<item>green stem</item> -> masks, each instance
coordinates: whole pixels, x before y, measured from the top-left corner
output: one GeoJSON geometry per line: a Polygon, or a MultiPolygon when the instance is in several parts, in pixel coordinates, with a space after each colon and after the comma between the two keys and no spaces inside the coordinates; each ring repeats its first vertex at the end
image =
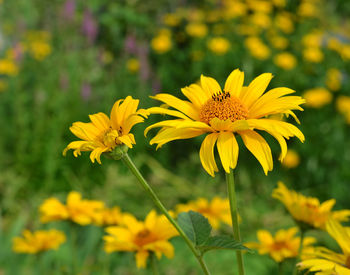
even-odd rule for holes
{"type": "Polygon", "coordinates": [[[203,270],[204,274],[209,275],[210,273],[208,269],[199,252],[195,247],[191,241],[177,223],[174,218],[173,219],[152,189],[134,164],[127,153],[124,153],[121,159],[129,169],[135,176],[141,185],[151,198],[160,211],[164,214],[169,221],[176,229],[189,247],[201,266],[202,270],[203,270]]]}
{"type": "Polygon", "coordinates": [[[278,272],[279,270],[278,274],[280,275],[283,275],[283,262],[279,262],[278,265],[278,272]]]}
{"type": "MultiPolygon", "coordinates": [[[[234,179],[233,172],[234,171],[230,170],[230,173],[226,173],[226,180],[227,184],[228,194],[230,205],[231,216],[232,222],[233,232],[235,240],[241,242],[240,232],[239,227],[238,219],[237,204],[236,197],[234,179]]],[[[238,274],[240,275],[244,275],[245,273],[243,259],[242,251],[237,249],[236,253],[238,268],[238,274]]]]}
{"type": "Polygon", "coordinates": [[[297,265],[298,262],[301,258],[302,251],[303,247],[303,243],[305,232],[302,228],[299,227],[300,231],[300,242],[298,251],[298,255],[296,261],[293,273],[293,275],[297,275],[298,274],[298,270],[297,265]]]}
{"type": "Polygon", "coordinates": [[[150,259],[151,263],[152,274],[153,273],[155,275],[159,275],[159,272],[157,266],[157,261],[156,257],[154,253],[151,253],[150,259]]]}

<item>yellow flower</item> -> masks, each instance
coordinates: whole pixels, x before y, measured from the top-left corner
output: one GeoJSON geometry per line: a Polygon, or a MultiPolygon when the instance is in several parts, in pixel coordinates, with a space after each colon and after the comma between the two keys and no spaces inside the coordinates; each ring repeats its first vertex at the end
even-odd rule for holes
{"type": "Polygon", "coordinates": [[[144,121],[143,117],[147,117],[148,112],[143,109],[136,110],[140,101],[135,99],[128,95],[124,100],[119,100],[115,102],[110,114],[110,118],[105,114],[101,112],[89,116],[91,123],[76,122],[70,127],[70,131],[76,136],[83,140],[79,141],[73,141],[62,151],[64,156],[68,150],[73,149],[73,153],[75,157],[81,154],[81,151],[91,151],[90,158],[93,163],[96,161],[101,164],[100,157],[102,153],[112,151],[114,148],[123,144],[130,148],[136,143],[133,134],[129,132],[133,126],[144,121]]]}
{"type": "Polygon", "coordinates": [[[313,251],[313,253],[308,253],[307,258],[298,264],[299,268],[303,270],[308,269],[312,272],[317,272],[314,274],[323,275],[350,275],[350,228],[346,228],[336,221],[331,220],[326,223],[326,229],[329,235],[337,242],[341,249],[343,253],[338,253],[328,249],[324,247],[316,247],[313,251]]]}
{"type": "Polygon", "coordinates": [[[176,14],[170,13],[163,15],[163,22],[165,25],[173,27],[178,26],[181,21],[181,18],[176,14]]]}
{"type": "Polygon", "coordinates": [[[183,212],[187,212],[191,210],[200,213],[208,219],[213,228],[218,229],[221,222],[222,222],[231,226],[232,224],[230,212],[230,207],[228,199],[222,199],[218,197],[214,197],[211,202],[204,198],[200,198],[195,201],[191,201],[186,204],[180,204],[176,206],[176,210],[177,214],[183,212]]]}
{"type": "Polygon", "coordinates": [[[278,14],[277,14],[275,18],[275,23],[278,28],[283,32],[287,34],[289,34],[293,32],[294,30],[294,26],[291,14],[287,12],[283,12],[278,14]]]}
{"type": "Polygon", "coordinates": [[[304,46],[312,48],[317,48],[321,46],[323,37],[323,33],[319,31],[316,30],[309,33],[302,38],[302,42],[304,46]]]}
{"type": "Polygon", "coordinates": [[[314,63],[318,63],[322,61],[324,57],[323,52],[319,49],[321,48],[315,47],[309,47],[303,50],[303,56],[305,60],[314,63]]]}
{"type": "Polygon", "coordinates": [[[350,97],[348,96],[339,96],[336,101],[336,106],[338,111],[344,115],[346,119],[348,124],[350,124],[350,97]]]}
{"type": "Polygon", "coordinates": [[[335,205],[336,201],[335,199],[331,199],[324,202],[320,204],[319,199],[312,197],[307,197],[301,194],[287,188],[282,182],[278,182],[278,188],[273,190],[272,197],[281,201],[285,206],[290,214],[291,214],[295,221],[303,223],[308,225],[314,228],[319,228],[324,229],[327,221],[330,219],[333,219],[339,221],[347,221],[350,215],[350,210],[346,210],[332,211],[333,206],[335,205]]]}
{"type": "Polygon", "coordinates": [[[304,137],[300,130],[292,124],[267,118],[266,116],[274,114],[289,114],[295,117],[293,110],[303,110],[300,106],[304,101],[300,96],[284,96],[295,92],[287,88],[276,88],[264,94],[273,74],[267,73],[263,74],[254,79],[247,87],[243,87],[244,73],[237,69],[232,72],[227,79],[223,91],[215,79],[201,75],[201,86],[194,84],[182,89],[182,93],[191,101],[185,101],[168,94],[157,94],[154,98],[178,110],[170,110],[166,108],[156,107],[148,109],[151,113],[167,114],[178,118],[173,120],[166,120],[152,125],[145,129],[145,135],[151,128],[162,127],[156,136],[151,140],[149,144],[158,144],[157,149],[171,140],[192,138],[204,134],[208,134],[201,145],[200,154],[200,159],[205,170],[212,176],[218,169],[214,157],[214,146],[216,142],[223,169],[228,173],[236,167],[239,149],[235,134],[239,134],[242,138],[245,145],[261,164],[265,173],[272,170],[273,166],[271,151],[269,146],[263,137],[254,130],[266,131],[277,139],[280,144],[282,153],[280,157],[282,161],[287,151],[286,138],[296,136],[303,142],[304,137]]]}
{"type": "Polygon", "coordinates": [[[332,50],[339,52],[340,52],[342,47],[342,43],[338,38],[333,37],[329,38],[329,39],[327,43],[327,47],[332,50]]]}
{"type": "Polygon", "coordinates": [[[172,258],[174,255],[174,249],[172,245],[168,240],[177,235],[177,232],[164,215],[158,216],[153,209],[147,216],[144,222],[138,221],[136,218],[129,214],[125,214],[123,218],[123,226],[116,226],[108,227],[104,230],[110,235],[104,236],[105,244],[104,248],[107,253],[111,253],[117,251],[134,251],[136,252],[135,256],[136,262],[138,268],[146,268],[147,259],[150,253],[155,253],[155,254],[159,260],[163,254],[168,258],[172,258]]]}
{"type": "Polygon", "coordinates": [[[290,70],[296,67],[297,61],[295,57],[291,54],[287,52],[282,52],[284,53],[277,54],[274,59],[274,63],[279,67],[285,70],[290,70]]]}
{"type": "Polygon", "coordinates": [[[13,76],[17,75],[19,70],[18,66],[15,64],[13,60],[7,59],[0,59],[0,75],[2,74],[6,75],[13,76]]]}
{"type": "Polygon", "coordinates": [[[13,251],[17,253],[22,253],[33,254],[44,251],[51,250],[57,250],[61,244],[65,242],[66,238],[63,232],[53,229],[47,231],[41,230],[36,231],[32,233],[28,230],[23,230],[23,237],[13,237],[13,251]]]}
{"type": "Polygon", "coordinates": [[[140,67],[140,63],[138,59],[134,58],[131,58],[127,60],[126,66],[128,70],[132,73],[135,73],[139,71],[140,67]]]}
{"type": "Polygon", "coordinates": [[[350,60],[350,45],[343,45],[340,50],[340,54],[343,60],[347,61],[350,60]]]}
{"type": "Polygon", "coordinates": [[[208,30],[207,26],[205,24],[199,23],[189,23],[186,27],[186,31],[189,35],[193,37],[197,37],[199,38],[203,37],[207,34],[208,30]]]}
{"type": "Polygon", "coordinates": [[[250,0],[246,1],[250,9],[251,9],[256,12],[269,13],[272,11],[273,7],[271,1],[258,0],[250,0]]]}
{"type": "Polygon", "coordinates": [[[169,34],[160,34],[158,35],[152,39],[151,44],[152,49],[156,52],[160,54],[166,53],[167,52],[171,49],[172,45],[171,39],[169,34]]]}
{"type": "Polygon", "coordinates": [[[289,42],[287,38],[280,36],[278,36],[274,35],[269,38],[270,42],[274,48],[282,50],[286,49],[288,46],[289,42]]]}
{"type": "Polygon", "coordinates": [[[120,207],[116,206],[110,209],[108,208],[103,209],[97,213],[101,216],[96,220],[96,224],[100,226],[105,226],[118,225],[122,224],[123,217],[123,213],[121,212],[120,207]]]}
{"type": "MultiPolygon", "coordinates": [[[[275,261],[279,263],[283,261],[287,258],[297,258],[298,254],[300,242],[300,237],[295,236],[298,231],[298,227],[293,227],[286,230],[282,229],[276,232],[275,236],[272,236],[270,232],[266,230],[257,230],[257,236],[259,243],[252,242],[245,244],[248,248],[258,249],[259,254],[263,255],[268,254],[275,261]]],[[[310,245],[316,242],[315,238],[309,237],[305,237],[303,241],[303,253],[307,252],[310,248],[310,245]]]]}
{"type": "Polygon", "coordinates": [[[338,69],[334,68],[331,68],[327,70],[326,77],[326,84],[328,88],[332,91],[336,91],[340,89],[341,87],[342,75],[340,71],[338,69]]]}
{"type": "Polygon", "coordinates": [[[256,37],[248,37],[244,42],[249,51],[252,56],[260,60],[264,60],[268,58],[270,55],[270,50],[263,42],[260,38],[256,37]]]}
{"type": "Polygon", "coordinates": [[[289,149],[282,163],[283,166],[287,168],[294,168],[298,166],[300,162],[300,158],[297,152],[293,150],[289,149]]]}
{"type": "Polygon", "coordinates": [[[251,19],[252,24],[260,28],[264,29],[268,29],[271,25],[271,20],[269,15],[264,13],[258,12],[250,16],[250,21],[251,19]]]}
{"type": "Polygon", "coordinates": [[[230,43],[226,38],[220,37],[214,37],[209,40],[207,45],[210,50],[214,53],[218,55],[222,55],[226,54],[230,47],[230,43]]]}
{"type": "Polygon", "coordinates": [[[28,49],[31,55],[37,60],[41,61],[47,57],[51,52],[52,50],[50,44],[46,43],[48,42],[38,41],[34,41],[30,43],[28,49]]]}
{"type": "Polygon", "coordinates": [[[40,222],[45,223],[53,221],[65,220],[69,218],[69,212],[66,206],[59,201],[58,199],[54,198],[50,198],[45,200],[39,208],[39,212],[41,213],[40,222]]]}
{"type": "Polygon", "coordinates": [[[298,9],[298,15],[302,17],[316,17],[319,13],[318,7],[314,3],[305,1],[303,2],[302,2],[298,9]]]}
{"type": "Polygon", "coordinates": [[[313,88],[315,89],[310,89],[304,92],[303,97],[305,98],[307,106],[313,108],[320,108],[328,104],[332,101],[333,96],[329,91],[324,88],[313,88]]]}
{"type": "Polygon", "coordinates": [[[230,19],[245,15],[247,12],[247,7],[245,3],[237,1],[225,0],[222,2],[223,6],[222,11],[224,18],[229,19],[230,19]]]}

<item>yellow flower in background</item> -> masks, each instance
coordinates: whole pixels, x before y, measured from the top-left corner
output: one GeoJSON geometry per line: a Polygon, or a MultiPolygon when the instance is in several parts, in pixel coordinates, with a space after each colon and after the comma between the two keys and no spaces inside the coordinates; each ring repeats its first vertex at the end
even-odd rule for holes
{"type": "Polygon", "coordinates": [[[173,258],[174,254],[174,249],[172,245],[169,241],[169,239],[177,235],[177,232],[164,215],[158,216],[153,209],[147,216],[144,222],[138,220],[133,216],[129,214],[125,214],[123,217],[123,226],[116,226],[108,227],[104,230],[110,235],[104,236],[105,245],[104,249],[108,254],[117,251],[125,251],[136,252],[135,256],[136,262],[138,268],[145,268],[147,264],[147,259],[151,253],[155,253],[155,254],[159,260],[163,254],[168,258],[173,258]]]}
{"type": "Polygon", "coordinates": [[[322,51],[317,47],[309,47],[303,50],[303,56],[305,60],[314,63],[319,63],[323,60],[324,56],[322,51]]]}
{"type": "Polygon", "coordinates": [[[159,34],[155,37],[152,39],[151,44],[152,49],[159,54],[162,54],[167,52],[172,48],[172,44],[170,34],[164,33],[160,33],[162,34],[159,34]]]}
{"type": "Polygon", "coordinates": [[[69,212],[66,206],[59,201],[58,199],[54,198],[48,198],[40,205],[39,209],[40,215],[41,213],[40,220],[43,223],[45,223],[53,221],[65,220],[69,218],[69,212]]]}
{"type": "Polygon", "coordinates": [[[237,1],[225,0],[223,1],[222,2],[223,6],[222,11],[223,17],[227,19],[231,19],[245,15],[247,12],[247,7],[245,3],[243,2],[237,1]]]}
{"type": "Polygon", "coordinates": [[[218,55],[223,55],[227,53],[230,48],[230,43],[226,38],[220,37],[214,37],[209,40],[207,45],[210,50],[214,53],[218,55]]]}
{"type": "Polygon", "coordinates": [[[331,37],[327,42],[327,46],[328,48],[337,52],[341,52],[340,51],[342,47],[342,43],[339,39],[335,37],[331,37]]]}
{"type": "Polygon", "coordinates": [[[266,131],[278,140],[282,149],[280,160],[282,161],[287,152],[287,144],[284,140],[296,135],[303,142],[304,137],[300,130],[292,124],[286,122],[270,119],[265,117],[274,114],[289,114],[296,117],[292,110],[303,110],[299,105],[305,102],[300,96],[284,96],[295,92],[287,88],[276,88],[264,93],[272,77],[270,73],[263,74],[254,79],[247,87],[243,87],[244,73],[237,69],[228,76],[223,91],[215,79],[201,75],[201,86],[193,84],[180,90],[190,101],[185,101],[168,94],[157,94],[154,98],[177,110],[160,107],[148,108],[149,113],[176,116],[176,119],[161,121],[146,128],[145,135],[152,128],[162,127],[157,135],[151,140],[149,144],[158,144],[157,148],[172,140],[193,138],[202,134],[206,134],[199,153],[201,162],[205,170],[212,176],[218,170],[214,156],[214,146],[216,142],[222,166],[227,173],[236,167],[239,149],[235,134],[239,134],[248,150],[254,155],[263,167],[265,174],[273,168],[271,150],[267,142],[256,130],[266,131]]]}
{"type": "MultiPolygon", "coordinates": [[[[298,227],[293,227],[286,230],[282,229],[276,232],[276,233],[273,237],[270,232],[266,230],[258,230],[257,233],[258,243],[253,242],[244,244],[250,248],[257,249],[259,254],[263,255],[268,254],[275,261],[279,263],[283,261],[288,258],[296,258],[298,255],[300,243],[300,237],[295,236],[298,231],[298,227]]],[[[305,237],[303,241],[303,246],[302,253],[307,253],[310,249],[312,244],[316,242],[316,239],[312,237],[305,237]]]]}
{"type": "Polygon", "coordinates": [[[52,50],[50,44],[40,41],[32,41],[28,46],[28,50],[31,55],[37,60],[41,61],[47,57],[51,52],[52,50]]]}
{"type": "Polygon", "coordinates": [[[53,229],[45,231],[43,230],[39,230],[32,233],[28,230],[23,230],[23,237],[13,237],[13,246],[12,248],[14,252],[19,253],[33,254],[49,250],[57,250],[61,244],[65,242],[66,238],[63,232],[53,229]]]}
{"type": "Polygon", "coordinates": [[[321,46],[323,37],[323,33],[317,30],[315,30],[309,33],[304,36],[303,36],[302,40],[302,44],[306,47],[313,48],[318,48],[321,46]]]}
{"type": "Polygon", "coordinates": [[[293,69],[297,65],[297,61],[295,57],[291,54],[287,52],[282,52],[284,53],[277,54],[274,58],[274,63],[279,67],[285,70],[289,70],[293,69]]]}
{"type": "Polygon", "coordinates": [[[17,65],[15,64],[13,60],[7,59],[0,59],[0,75],[3,74],[3,75],[14,76],[18,74],[19,69],[17,65]]]}
{"type": "Polygon", "coordinates": [[[320,108],[328,104],[332,101],[333,97],[332,93],[330,93],[327,89],[323,88],[313,88],[315,89],[310,89],[304,92],[303,95],[306,101],[306,106],[313,108],[320,108]]]}
{"type": "Polygon", "coordinates": [[[175,27],[179,25],[181,21],[180,15],[179,17],[177,14],[172,13],[168,13],[163,16],[163,23],[168,26],[175,27]]]}
{"type": "Polygon", "coordinates": [[[206,25],[202,23],[195,22],[193,23],[189,23],[186,27],[185,29],[188,35],[199,38],[206,36],[208,32],[208,29],[206,25]]]}
{"type": "Polygon", "coordinates": [[[126,66],[129,72],[130,71],[131,73],[135,73],[139,71],[140,67],[140,63],[138,59],[134,58],[131,58],[127,60],[126,66]]]}
{"type": "Polygon", "coordinates": [[[100,215],[101,216],[95,220],[96,224],[100,226],[105,226],[118,225],[122,224],[123,220],[123,215],[124,215],[121,211],[120,207],[116,206],[112,208],[105,208],[100,211],[98,211],[98,215],[100,215]]]}
{"type": "Polygon", "coordinates": [[[244,42],[246,47],[247,47],[251,55],[257,59],[262,60],[263,60],[267,59],[270,55],[270,50],[264,43],[260,38],[253,36],[255,37],[250,37],[246,38],[244,42]]]}
{"type": "Polygon", "coordinates": [[[336,107],[339,112],[344,115],[346,119],[348,124],[350,124],[350,97],[348,96],[339,96],[336,101],[336,107]]]}
{"type": "Polygon", "coordinates": [[[231,226],[232,224],[229,201],[228,199],[222,199],[218,197],[214,197],[210,202],[204,198],[200,198],[194,201],[191,201],[185,204],[178,204],[176,207],[176,213],[178,214],[182,212],[187,212],[191,210],[200,213],[207,218],[214,229],[219,229],[220,223],[224,223],[231,226]]]}
{"type": "Polygon", "coordinates": [[[326,222],[330,219],[333,219],[337,221],[348,221],[350,214],[350,210],[346,210],[332,211],[333,206],[335,205],[336,201],[335,199],[331,199],[324,202],[320,203],[318,199],[313,197],[307,197],[301,194],[287,188],[282,182],[278,182],[278,188],[273,190],[272,197],[282,202],[295,221],[303,223],[315,228],[325,229],[326,222]]]}
{"type": "Polygon", "coordinates": [[[302,17],[315,17],[319,15],[319,10],[315,3],[314,3],[310,1],[303,1],[300,5],[298,9],[297,14],[302,17]]]}
{"type": "Polygon", "coordinates": [[[294,30],[294,25],[291,14],[287,12],[280,12],[282,13],[278,13],[275,18],[275,23],[277,27],[278,28],[283,32],[287,34],[289,34],[293,32],[294,30]]]}
{"type": "Polygon", "coordinates": [[[246,2],[250,9],[256,12],[266,13],[270,13],[273,9],[273,6],[271,1],[261,0],[248,0],[244,1],[246,2]]]}
{"type": "Polygon", "coordinates": [[[81,154],[81,151],[91,151],[90,158],[93,163],[96,161],[101,164],[100,157],[102,153],[112,151],[114,148],[123,144],[130,148],[136,143],[133,134],[129,132],[133,126],[144,121],[143,117],[147,117],[148,112],[146,110],[142,109],[137,110],[139,104],[139,100],[135,99],[128,95],[124,100],[122,99],[115,102],[110,114],[110,118],[105,114],[101,112],[89,116],[91,123],[76,122],[70,127],[70,131],[76,136],[83,140],[79,141],[73,141],[64,149],[63,154],[64,156],[68,150],[73,149],[73,153],[75,157],[81,154]]]}
{"type": "Polygon", "coordinates": [[[250,20],[252,24],[260,28],[264,29],[268,29],[271,25],[271,20],[269,15],[261,12],[257,12],[259,13],[254,13],[254,14],[250,16],[250,20]]]}
{"type": "Polygon", "coordinates": [[[340,71],[337,69],[335,68],[331,68],[327,70],[326,77],[326,87],[332,91],[338,91],[341,87],[342,75],[340,71]]]}
{"type": "Polygon", "coordinates": [[[288,39],[284,37],[280,36],[272,35],[269,39],[272,46],[277,49],[282,50],[286,49],[288,47],[289,43],[288,39]]]}
{"type": "Polygon", "coordinates": [[[350,60],[350,45],[343,45],[340,50],[340,54],[343,60],[347,61],[350,60]]]}
{"type": "Polygon", "coordinates": [[[326,230],[331,237],[337,242],[341,249],[342,253],[335,252],[324,247],[316,247],[312,253],[307,253],[307,258],[297,265],[301,270],[307,269],[311,272],[317,272],[314,274],[325,275],[350,275],[350,228],[343,227],[341,224],[333,220],[329,220],[326,225],[326,230]]]}
{"type": "Polygon", "coordinates": [[[283,166],[290,169],[298,166],[300,162],[300,158],[298,153],[295,150],[289,149],[282,163],[283,166]]]}

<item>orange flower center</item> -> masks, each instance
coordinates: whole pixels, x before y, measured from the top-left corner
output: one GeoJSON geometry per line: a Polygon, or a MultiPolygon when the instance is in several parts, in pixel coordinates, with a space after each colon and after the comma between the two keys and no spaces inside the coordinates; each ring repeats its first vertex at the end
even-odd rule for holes
{"type": "Polygon", "coordinates": [[[348,256],[346,260],[345,265],[347,268],[350,268],[350,256],[348,256]]]}
{"type": "Polygon", "coordinates": [[[141,247],[149,243],[151,243],[157,240],[156,236],[151,232],[147,229],[143,229],[143,230],[137,233],[134,240],[135,244],[141,247]]]}
{"type": "Polygon", "coordinates": [[[248,111],[239,99],[233,96],[231,96],[229,92],[223,91],[224,92],[220,92],[213,94],[211,99],[208,100],[201,108],[199,116],[201,121],[208,124],[215,117],[221,120],[225,120],[229,119],[233,122],[237,120],[243,120],[247,119],[248,115],[248,111]]]}
{"type": "Polygon", "coordinates": [[[286,242],[282,241],[277,241],[275,242],[274,242],[272,246],[272,250],[277,251],[279,251],[283,249],[288,248],[288,246],[286,242]]]}

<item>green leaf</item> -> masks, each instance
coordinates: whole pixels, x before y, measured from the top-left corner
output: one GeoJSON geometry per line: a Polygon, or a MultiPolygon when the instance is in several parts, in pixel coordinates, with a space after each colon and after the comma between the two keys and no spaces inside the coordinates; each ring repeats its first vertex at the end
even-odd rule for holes
{"type": "Polygon", "coordinates": [[[242,243],[233,239],[232,237],[228,236],[213,236],[209,238],[208,238],[206,242],[202,245],[198,247],[202,253],[204,253],[210,250],[226,249],[237,250],[246,250],[250,252],[251,250],[243,245],[242,243]]]}
{"type": "Polygon", "coordinates": [[[191,211],[187,212],[183,212],[178,215],[178,222],[180,226],[191,241],[197,246],[205,244],[209,237],[211,232],[212,228],[210,224],[207,219],[204,216],[197,212],[191,211]]]}

